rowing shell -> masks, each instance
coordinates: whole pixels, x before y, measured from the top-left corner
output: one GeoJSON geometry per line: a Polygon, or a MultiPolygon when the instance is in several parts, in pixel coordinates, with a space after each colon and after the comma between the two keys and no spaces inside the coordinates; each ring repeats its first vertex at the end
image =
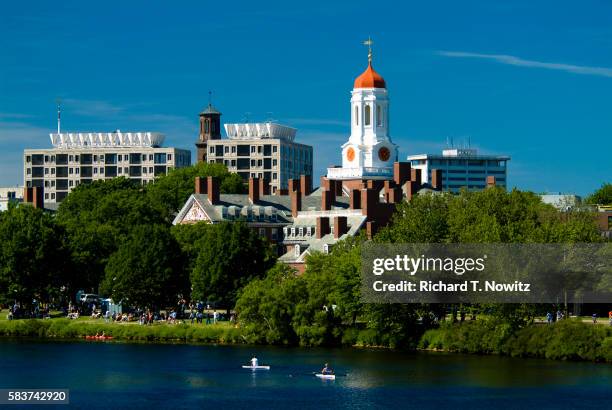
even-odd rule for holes
{"type": "Polygon", "coordinates": [[[335,380],[335,378],[336,376],[332,374],[315,374],[315,376],[320,378],[322,379],[335,380]]]}
{"type": "Polygon", "coordinates": [[[243,365],[242,367],[243,369],[260,370],[270,370],[270,366],[266,365],[253,366],[243,365]]]}

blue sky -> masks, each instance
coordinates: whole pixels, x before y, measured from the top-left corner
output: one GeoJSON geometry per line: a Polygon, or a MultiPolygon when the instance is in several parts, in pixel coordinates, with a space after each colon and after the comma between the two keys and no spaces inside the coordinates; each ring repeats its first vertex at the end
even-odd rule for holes
{"type": "Polygon", "coordinates": [[[48,134],[56,128],[55,99],[63,99],[62,130],[67,131],[149,130],[165,132],[167,144],[192,149],[197,135],[198,112],[207,104],[209,89],[225,123],[272,118],[298,128],[298,140],[314,145],[317,177],[328,165],[341,162],[339,146],[348,138],[350,92],[354,78],[366,68],[367,52],[361,42],[370,35],[374,41],[374,67],[386,80],[391,99],[390,123],[392,139],[399,144],[402,158],[410,154],[440,152],[450,136],[457,143],[467,139],[482,152],[510,155],[509,184],[525,190],[588,193],[612,177],[612,3],[604,1],[471,1],[379,2],[262,2],[184,1],[171,3],[151,1],[109,2],[5,2],[0,18],[0,186],[22,184],[22,152],[25,147],[40,148],[50,146],[48,134]]]}

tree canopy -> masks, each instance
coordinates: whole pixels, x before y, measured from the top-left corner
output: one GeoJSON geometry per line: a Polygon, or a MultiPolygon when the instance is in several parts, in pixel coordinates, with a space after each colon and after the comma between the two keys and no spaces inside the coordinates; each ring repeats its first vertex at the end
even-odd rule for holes
{"type": "Polygon", "coordinates": [[[101,288],[102,292],[110,296],[116,301],[143,308],[162,308],[176,304],[179,297],[187,296],[189,292],[189,281],[183,265],[183,260],[179,245],[166,226],[155,224],[150,225],[140,225],[134,228],[127,238],[122,242],[117,251],[111,255],[105,269],[105,275],[101,288]]]}
{"type": "Polygon", "coordinates": [[[30,305],[33,299],[46,302],[64,286],[69,287],[71,280],[70,256],[65,247],[65,231],[55,223],[51,215],[39,209],[28,206],[10,206],[8,210],[0,213],[0,298],[6,302],[16,300],[26,305],[30,305]]]}
{"type": "Polygon", "coordinates": [[[586,198],[585,202],[589,204],[606,205],[612,205],[612,183],[604,183],[600,188],[586,198]]]}
{"type": "Polygon", "coordinates": [[[201,237],[196,243],[198,255],[191,276],[191,281],[193,290],[192,297],[199,300],[215,302],[229,309],[234,306],[238,290],[254,278],[262,276],[273,266],[276,258],[269,243],[250,228],[243,222],[212,224],[206,226],[201,237]]]}

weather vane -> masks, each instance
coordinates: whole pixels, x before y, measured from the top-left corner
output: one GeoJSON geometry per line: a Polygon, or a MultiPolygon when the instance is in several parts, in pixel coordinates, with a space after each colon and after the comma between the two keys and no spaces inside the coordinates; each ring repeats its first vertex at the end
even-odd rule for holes
{"type": "Polygon", "coordinates": [[[369,46],[368,47],[368,62],[371,63],[372,61],[372,49],[373,41],[369,36],[367,40],[363,41],[363,45],[369,46]]]}

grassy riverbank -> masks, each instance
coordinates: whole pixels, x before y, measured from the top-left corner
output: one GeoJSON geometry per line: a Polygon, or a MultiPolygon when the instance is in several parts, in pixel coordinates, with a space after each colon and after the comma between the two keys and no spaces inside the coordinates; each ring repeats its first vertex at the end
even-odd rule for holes
{"type": "Polygon", "coordinates": [[[420,340],[419,348],[426,349],[475,354],[499,354],[517,357],[529,357],[565,360],[603,361],[612,362],[612,327],[605,325],[596,325],[583,323],[577,320],[566,320],[550,325],[531,325],[512,333],[508,325],[485,320],[473,322],[467,322],[460,324],[446,324],[437,329],[428,330],[420,340]]]}
{"type": "Polygon", "coordinates": [[[117,340],[138,341],[175,342],[214,343],[240,344],[245,342],[239,330],[226,323],[211,325],[167,324],[161,323],[148,326],[142,326],[135,323],[106,323],[102,320],[94,322],[77,321],[66,319],[57,319],[43,320],[28,319],[24,320],[0,321],[0,336],[21,337],[62,338],[60,339],[81,338],[103,332],[117,340]]]}
{"type": "MultiPolygon", "coordinates": [[[[571,360],[612,362],[612,327],[603,325],[595,325],[583,323],[578,320],[567,320],[551,325],[532,325],[512,333],[507,325],[495,323],[491,320],[480,320],[473,322],[465,322],[461,324],[445,324],[437,329],[428,330],[419,341],[418,348],[424,350],[441,350],[451,352],[474,354],[498,354],[516,357],[529,357],[562,360],[571,360]]],[[[106,323],[102,321],[57,319],[45,320],[27,320],[0,321],[0,337],[30,337],[66,339],[81,339],[88,335],[104,332],[115,340],[125,341],[241,344],[248,343],[240,329],[225,323],[210,325],[174,324],[158,323],[151,326],[142,326],[136,323],[106,323]]],[[[374,347],[364,344],[363,347],[374,347]]]]}

